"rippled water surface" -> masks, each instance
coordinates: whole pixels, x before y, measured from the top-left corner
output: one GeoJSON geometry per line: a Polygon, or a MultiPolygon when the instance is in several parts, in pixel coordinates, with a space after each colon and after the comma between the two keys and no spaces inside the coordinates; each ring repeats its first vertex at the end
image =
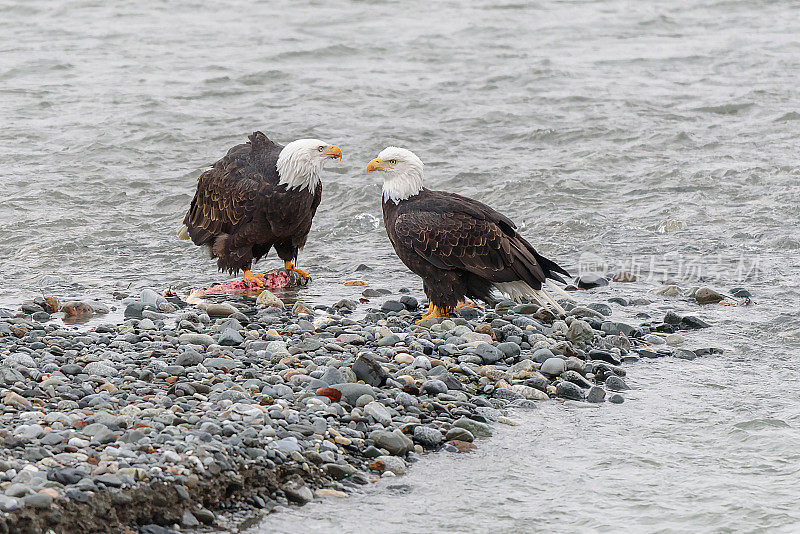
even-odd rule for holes
{"type": "Polygon", "coordinates": [[[426,163],[427,185],[466,193],[504,210],[542,250],[574,272],[601,264],[641,267],[642,281],[584,297],[639,296],[659,283],[663,273],[689,287],[693,276],[721,289],[744,285],[754,293],[755,307],[699,309],[689,301],[652,297],[655,303],[635,309],[614,308],[615,316],[632,321],[638,311],[660,316],[669,306],[704,316],[715,328],[689,337],[687,346],[725,346],[726,355],[689,362],[667,359],[630,366],[629,381],[636,387],[624,405],[589,408],[548,403],[536,411],[514,414],[521,426],[503,427],[472,456],[437,455],[423,459],[402,479],[378,483],[359,496],[325,502],[270,516],[262,532],[312,530],[427,532],[606,531],[690,532],[793,531],[800,527],[798,479],[800,408],[797,391],[800,350],[800,151],[800,6],[793,1],[559,2],[216,2],[169,1],[137,4],[37,1],[0,3],[0,268],[0,303],[13,304],[40,292],[106,298],[112,288],[205,284],[222,279],[202,251],[174,238],[200,172],[257,128],[281,142],[312,135],[341,145],[346,158],[324,171],[324,197],[300,264],[316,277],[298,299],[325,304],[361,293],[340,283],[357,275],[376,286],[421,288],[394,256],[380,224],[380,185],[362,169],[386,144],[412,148],[426,163]],[[374,269],[355,275],[360,262],[374,269]]]}

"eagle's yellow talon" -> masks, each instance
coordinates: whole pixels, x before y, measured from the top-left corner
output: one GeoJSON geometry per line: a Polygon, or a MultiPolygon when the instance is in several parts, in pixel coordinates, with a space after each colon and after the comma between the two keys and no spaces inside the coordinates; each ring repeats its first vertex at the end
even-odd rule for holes
{"type": "Polygon", "coordinates": [[[254,282],[257,286],[261,287],[265,284],[264,277],[265,275],[262,273],[252,273],[249,269],[244,272],[243,280],[246,282],[250,281],[254,282]]]}
{"type": "Polygon", "coordinates": [[[416,323],[417,324],[427,319],[436,318],[445,318],[449,317],[449,313],[443,308],[436,306],[431,303],[428,310],[416,323]]]}
{"type": "Polygon", "coordinates": [[[295,267],[291,261],[285,261],[285,269],[288,271],[293,271],[295,272],[303,278],[306,279],[310,278],[310,274],[303,270],[295,267]]]}

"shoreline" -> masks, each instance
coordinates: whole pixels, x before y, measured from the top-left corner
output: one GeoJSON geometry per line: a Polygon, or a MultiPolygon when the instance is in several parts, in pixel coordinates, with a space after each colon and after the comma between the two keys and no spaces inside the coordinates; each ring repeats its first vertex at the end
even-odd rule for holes
{"type": "MultiPolygon", "coordinates": [[[[492,436],[492,424],[513,424],[505,409],[535,409],[538,403],[554,399],[595,403],[624,402],[626,366],[640,359],[669,356],[689,359],[718,352],[716,348],[682,349],[679,331],[709,326],[696,317],[667,313],[664,318],[636,325],[615,321],[612,306],[637,306],[620,296],[593,303],[591,291],[578,291],[579,305],[568,303],[567,318],[562,321],[534,305],[501,301],[492,311],[466,307],[450,320],[429,320],[418,326],[407,321],[422,314],[414,297],[381,294],[381,309],[368,309],[363,319],[349,319],[359,304],[347,299],[312,311],[301,304],[265,307],[239,302],[201,304],[201,308],[148,289],[127,304],[123,320],[79,330],[45,320],[45,299],[23,303],[16,317],[0,318],[0,401],[0,434],[5,452],[0,462],[0,532],[128,532],[141,526],[141,532],[213,528],[235,531],[281,505],[302,504],[323,496],[344,497],[381,477],[399,476],[423,454],[433,451],[469,452],[480,439],[492,436]]],[[[368,287],[364,295],[380,296],[368,287]]]]}

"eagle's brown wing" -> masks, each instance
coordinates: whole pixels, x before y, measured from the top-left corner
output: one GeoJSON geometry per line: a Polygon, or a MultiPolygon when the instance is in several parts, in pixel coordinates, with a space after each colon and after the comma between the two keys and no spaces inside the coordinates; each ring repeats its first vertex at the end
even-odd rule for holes
{"type": "Polygon", "coordinates": [[[257,200],[261,186],[260,182],[242,174],[232,160],[228,165],[215,167],[205,172],[199,177],[197,190],[184,221],[193,242],[197,245],[211,244],[214,237],[224,233],[229,234],[234,233],[237,227],[250,221],[257,208],[257,200]]]}
{"type": "Polygon", "coordinates": [[[214,237],[224,234],[233,234],[252,220],[260,205],[264,203],[258,201],[268,195],[278,179],[275,161],[282,147],[272,142],[262,132],[255,132],[249,137],[250,142],[238,145],[230,149],[225,157],[216,162],[212,168],[202,174],[198,179],[197,190],[183,222],[186,226],[193,242],[197,245],[213,245],[214,237]]]}
{"type": "MultiPolygon", "coordinates": [[[[523,279],[520,267],[526,267],[521,264],[519,245],[516,240],[506,235],[500,227],[492,221],[476,218],[468,214],[456,212],[443,212],[419,211],[404,213],[398,216],[395,225],[395,235],[400,245],[411,250],[438,268],[450,270],[455,269],[466,270],[494,282],[502,282],[523,279]]],[[[533,277],[541,283],[545,278],[543,271],[535,261],[527,266],[533,277]]]]}
{"type": "Polygon", "coordinates": [[[447,199],[438,198],[432,199],[428,209],[409,209],[399,214],[394,225],[394,233],[397,244],[440,269],[467,271],[495,283],[521,280],[538,290],[547,277],[563,281],[557,273],[567,273],[560,266],[538,254],[530,244],[514,230],[513,224],[510,220],[479,202],[454,196],[447,199]]]}

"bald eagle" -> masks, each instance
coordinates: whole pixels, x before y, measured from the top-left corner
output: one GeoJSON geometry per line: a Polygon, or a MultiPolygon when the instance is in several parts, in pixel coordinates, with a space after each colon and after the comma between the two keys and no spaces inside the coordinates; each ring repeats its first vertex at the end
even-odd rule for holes
{"type": "Polygon", "coordinates": [[[252,263],[264,256],[274,247],[278,255],[285,263],[285,268],[308,280],[308,273],[294,267],[300,249],[305,245],[316,210],[321,200],[322,186],[319,175],[324,163],[329,159],[341,158],[342,153],[339,147],[316,139],[300,139],[283,146],[274,143],[258,130],[249,136],[249,142],[235,146],[221,159],[199,177],[195,194],[178,235],[182,239],[191,239],[195,245],[208,247],[220,271],[236,272],[244,270],[244,280],[263,286],[263,274],[251,274],[252,263]]]}
{"type": "MultiPolygon", "coordinates": [[[[538,254],[531,244],[516,232],[516,226],[509,218],[478,201],[452,193],[430,190],[422,186],[423,163],[413,152],[402,148],[388,147],[367,165],[367,172],[383,171],[383,214],[386,231],[397,255],[408,268],[422,278],[424,291],[430,302],[430,308],[423,318],[447,316],[465,297],[476,298],[494,304],[493,287],[513,299],[531,298],[546,308],[554,307],[560,314],[565,311],[542,287],[548,279],[566,283],[560,275],[569,276],[568,272],[553,261],[538,254]]],[[[565,293],[550,281],[555,292],[565,293]]]]}

